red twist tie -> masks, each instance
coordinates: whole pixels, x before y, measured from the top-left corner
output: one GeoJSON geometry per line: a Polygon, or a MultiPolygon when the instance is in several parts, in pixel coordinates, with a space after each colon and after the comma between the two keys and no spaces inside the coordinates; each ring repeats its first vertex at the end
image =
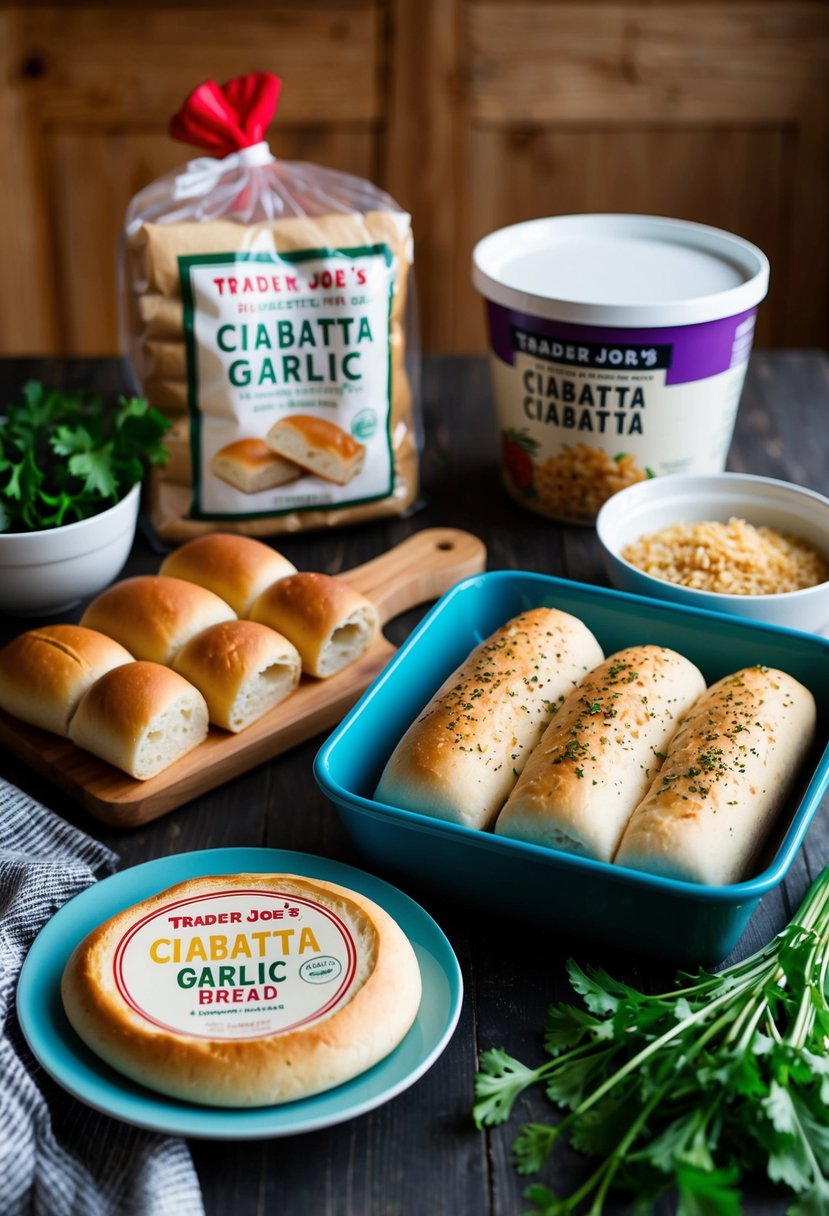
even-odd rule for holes
{"type": "Polygon", "coordinates": [[[199,147],[218,156],[222,157],[263,141],[268,127],[274,115],[281,88],[281,79],[268,72],[256,72],[234,78],[220,86],[210,79],[197,87],[187,98],[179,111],[170,121],[170,134],[173,138],[199,147]]]}

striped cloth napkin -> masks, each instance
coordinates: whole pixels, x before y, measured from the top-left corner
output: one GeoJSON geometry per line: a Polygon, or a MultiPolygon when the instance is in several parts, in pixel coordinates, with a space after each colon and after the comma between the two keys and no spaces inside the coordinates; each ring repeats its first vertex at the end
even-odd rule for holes
{"type": "Polygon", "coordinates": [[[203,1216],[202,1194],[185,1142],[128,1126],[85,1107],[53,1082],[35,1061],[19,1028],[15,1013],[15,990],[22,963],[38,931],[62,904],[101,877],[113,872],[117,858],[113,853],[7,782],[0,780],[0,1211],[6,1216],[173,1216],[203,1216]]]}

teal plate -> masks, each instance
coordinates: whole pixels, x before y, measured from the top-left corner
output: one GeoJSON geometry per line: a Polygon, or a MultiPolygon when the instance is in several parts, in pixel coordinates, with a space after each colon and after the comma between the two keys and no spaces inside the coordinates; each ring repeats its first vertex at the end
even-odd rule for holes
{"type": "Polygon", "coordinates": [[[45,926],[32,945],[21,972],[17,997],[18,1019],[29,1046],[40,1064],[61,1086],[86,1105],[129,1124],[171,1134],[208,1139],[247,1140],[279,1137],[313,1131],[355,1118],[387,1102],[416,1082],[436,1061],[449,1042],[459,1018],[464,988],[456,956],[439,926],[417,903],[388,883],[345,864],[303,853],[259,848],[225,848],[166,857],[130,868],[91,886],[63,906],[45,926]],[[192,1105],[157,1094],[120,1075],[88,1050],[66,1019],[60,996],[61,975],[70,954],[87,933],[114,914],[174,884],[199,875],[286,871],[337,883],[372,898],[396,920],[413,945],[421,971],[423,994],[418,1015],[406,1038],[388,1057],[350,1082],[310,1098],[278,1106],[237,1110],[192,1105]]]}

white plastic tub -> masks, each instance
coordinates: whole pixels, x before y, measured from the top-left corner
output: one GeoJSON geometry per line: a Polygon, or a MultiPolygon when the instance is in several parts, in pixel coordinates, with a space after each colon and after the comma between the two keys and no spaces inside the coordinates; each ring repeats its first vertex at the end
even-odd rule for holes
{"type": "Polygon", "coordinates": [[[504,486],[518,501],[538,513],[569,522],[592,524],[601,505],[613,492],[648,477],[676,473],[715,473],[725,467],[753,338],[756,310],[768,288],[769,266],[765,255],[748,241],[718,229],[668,218],[631,215],[575,215],[538,219],[499,230],[482,239],[473,250],[473,282],[486,301],[494,398],[502,445],[504,486]]]}

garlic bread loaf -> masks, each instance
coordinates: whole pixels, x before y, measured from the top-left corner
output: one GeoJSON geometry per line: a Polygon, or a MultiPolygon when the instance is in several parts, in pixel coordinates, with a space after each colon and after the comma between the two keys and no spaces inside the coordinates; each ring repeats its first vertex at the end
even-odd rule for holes
{"type": "Polygon", "coordinates": [[[244,730],[276,706],[298,686],[301,673],[301,659],[298,651],[287,639],[266,626],[248,620],[234,620],[220,623],[198,633],[179,651],[173,662],[174,670],[199,689],[207,703],[210,720],[213,724],[234,733],[244,730]]]}
{"type": "Polygon", "coordinates": [[[614,859],[619,865],[696,883],[719,885],[742,880],[757,856],[815,737],[816,711],[813,694],[789,674],[758,665],[738,671],[714,683],[683,718],[668,747],[665,762],[632,815],[614,859]]]}
{"type": "Polygon", "coordinates": [[[239,617],[247,617],[254,601],[266,588],[279,579],[296,572],[296,568],[288,559],[265,543],[252,538],[228,533],[217,532],[202,535],[186,542],[166,556],[159,569],[159,575],[181,579],[204,587],[228,603],[239,617]]]}
{"type": "Polygon", "coordinates": [[[208,732],[208,709],[202,694],[181,676],[167,667],[151,662],[137,661],[115,668],[99,678],[83,696],[69,726],[69,736],[74,743],[139,780],[146,780],[158,774],[203,742],[208,732]]]}
{"type": "Polygon", "coordinates": [[[318,572],[300,572],[280,579],[265,590],[254,603],[250,611],[250,619],[266,625],[285,636],[300,651],[303,672],[318,678],[330,677],[359,657],[373,641],[379,631],[379,616],[374,604],[344,580],[318,572]]]}
{"type": "Polygon", "coordinates": [[[661,765],[665,747],[683,715],[705,690],[705,679],[691,661],[663,646],[641,645],[621,650],[594,668],[560,706],[528,761],[495,824],[495,833],[604,861],[611,861],[632,812],[661,765]]]}
{"type": "Polygon", "coordinates": [[[299,466],[277,455],[260,438],[250,437],[236,440],[223,446],[215,452],[210,462],[211,473],[244,493],[253,494],[295,481],[301,476],[302,471],[299,466]]]}
{"type": "Polygon", "coordinates": [[[265,441],[272,452],[324,479],[345,486],[361,471],[365,461],[366,447],[340,427],[326,419],[310,415],[296,414],[281,419],[272,426],[265,437],[265,441]]]}
{"type": "Polygon", "coordinates": [[[169,665],[182,646],[199,631],[219,622],[236,618],[236,614],[229,604],[211,591],[192,582],[162,575],[147,575],[128,578],[113,584],[93,600],[82,616],[81,624],[96,629],[121,643],[138,659],[169,665]]]}
{"type": "Polygon", "coordinates": [[[27,631],[6,644],[0,652],[0,708],[23,721],[59,735],[66,736],[71,719],[84,693],[99,677],[116,667],[131,662],[133,657],[120,643],[98,631],[71,624],[55,624],[27,631]]]}
{"type": "Polygon", "coordinates": [[[447,679],[397,745],[383,770],[375,795],[382,802],[476,828],[488,828],[508,796],[528,757],[560,703],[604,657],[600,645],[585,624],[569,614],[542,606],[519,614],[482,642],[447,679]]]}

